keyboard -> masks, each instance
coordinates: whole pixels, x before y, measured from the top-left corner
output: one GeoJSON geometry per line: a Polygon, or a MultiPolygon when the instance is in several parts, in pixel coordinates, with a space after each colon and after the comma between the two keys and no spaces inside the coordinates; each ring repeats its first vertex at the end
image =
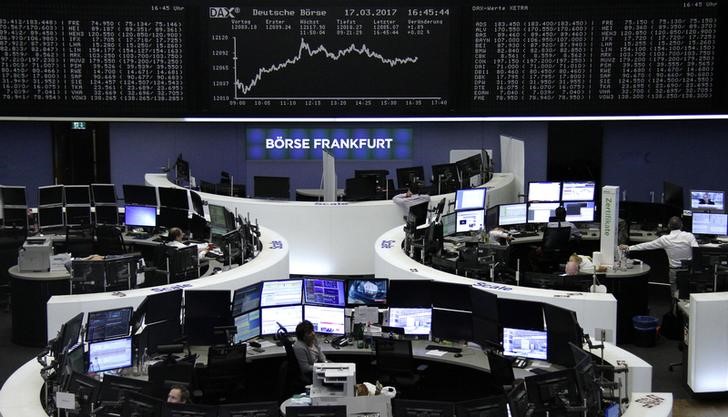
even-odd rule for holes
{"type": "Polygon", "coordinates": [[[461,353],[463,349],[459,348],[447,346],[433,345],[427,345],[425,349],[428,350],[437,350],[449,352],[454,353],[461,353]]]}
{"type": "Polygon", "coordinates": [[[549,371],[543,368],[535,367],[528,369],[528,371],[536,375],[540,375],[548,373],[549,371]]]}
{"type": "Polygon", "coordinates": [[[538,232],[535,232],[523,231],[521,232],[520,232],[512,234],[512,237],[516,238],[533,237],[538,236],[538,232]]]}

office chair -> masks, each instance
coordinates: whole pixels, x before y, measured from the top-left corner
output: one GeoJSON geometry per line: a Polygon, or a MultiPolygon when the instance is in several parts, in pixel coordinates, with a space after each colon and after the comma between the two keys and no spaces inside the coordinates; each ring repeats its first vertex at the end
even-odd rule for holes
{"type": "Polygon", "coordinates": [[[198,249],[196,245],[191,245],[183,248],[171,248],[174,250],[168,251],[168,283],[175,283],[189,280],[199,278],[200,274],[200,270],[198,253],[198,249]]]}
{"type": "Polygon", "coordinates": [[[194,363],[180,360],[171,362],[161,361],[149,366],[148,370],[149,378],[149,382],[155,387],[158,392],[163,393],[168,392],[171,387],[175,385],[182,385],[188,387],[191,393],[196,386],[194,363]]]}
{"type": "Polygon", "coordinates": [[[4,299],[0,304],[5,304],[5,312],[9,311],[11,300],[9,268],[18,263],[18,253],[24,242],[27,236],[27,230],[20,227],[6,227],[0,229],[0,293],[4,299]]]}
{"type": "Polygon", "coordinates": [[[119,255],[127,252],[123,239],[122,231],[119,227],[111,225],[98,225],[95,230],[96,240],[96,253],[106,256],[107,255],[119,255]]]}
{"type": "Polygon", "coordinates": [[[508,390],[513,386],[515,379],[513,370],[511,360],[493,351],[488,351],[487,355],[489,363],[490,373],[493,378],[495,384],[504,387],[509,387],[503,389],[508,390]]]}
{"type": "Polygon", "coordinates": [[[405,392],[408,388],[412,388],[416,389],[421,379],[421,373],[426,370],[426,365],[416,366],[412,352],[412,344],[411,340],[404,340],[384,338],[374,338],[376,367],[378,380],[382,381],[383,384],[396,386],[398,390],[405,392]]]}
{"type": "Polygon", "coordinates": [[[232,346],[211,346],[208,351],[207,367],[199,369],[199,382],[205,403],[214,404],[236,402],[243,401],[245,386],[244,374],[246,359],[246,343],[232,346]]]}
{"type": "Polygon", "coordinates": [[[569,256],[573,253],[574,247],[570,240],[571,236],[571,227],[564,227],[550,228],[548,227],[544,229],[541,249],[542,255],[538,265],[543,272],[554,272],[559,270],[559,265],[566,262],[569,256]]]}
{"type": "Polygon", "coordinates": [[[93,228],[89,225],[83,225],[79,226],[66,226],[66,250],[71,253],[75,257],[87,257],[94,253],[94,234],[93,228]]]}
{"type": "Polygon", "coordinates": [[[304,386],[311,383],[311,378],[304,376],[300,368],[290,340],[287,333],[282,330],[278,330],[277,337],[285,347],[286,359],[280,364],[278,375],[278,395],[281,402],[295,394],[306,391],[304,386]]]}

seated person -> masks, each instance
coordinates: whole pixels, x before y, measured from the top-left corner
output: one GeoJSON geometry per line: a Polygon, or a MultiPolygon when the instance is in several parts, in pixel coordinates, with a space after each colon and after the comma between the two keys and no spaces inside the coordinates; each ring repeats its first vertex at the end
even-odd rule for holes
{"type": "Polygon", "coordinates": [[[173,385],[170,390],[167,397],[167,403],[184,404],[188,403],[190,398],[190,393],[188,389],[184,386],[180,385],[173,385]]]}
{"type": "Polygon", "coordinates": [[[581,238],[581,233],[579,229],[571,222],[566,221],[566,209],[562,206],[558,206],[555,211],[554,220],[547,223],[547,228],[571,227],[571,234],[570,239],[572,240],[581,238]]]}
{"type": "Polygon", "coordinates": [[[326,358],[319,345],[314,330],[313,325],[309,320],[304,320],[297,325],[295,332],[297,340],[293,345],[293,349],[301,371],[308,384],[311,383],[313,367],[313,363],[326,362],[326,358]]]}
{"type": "Polygon", "coordinates": [[[565,267],[565,275],[578,275],[580,271],[585,270],[593,270],[594,265],[593,264],[591,258],[585,255],[579,255],[575,253],[570,256],[568,261],[565,267]]]}
{"type": "Polygon", "coordinates": [[[406,210],[409,210],[409,208],[420,203],[426,202],[430,202],[430,196],[427,194],[419,194],[419,189],[415,186],[408,188],[406,192],[393,196],[393,202],[406,210]]]}
{"type": "MultiPolygon", "coordinates": [[[[169,241],[168,246],[173,247],[182,248],[190,246],[182,242],[183,238],[183,233],[181,229],[177,227],[173,227],[169,229],[168,234],[169,241]]],[[[208,251],[212,249],[212,244],[204,243],[196,244],[198,248],[198,255],[199,259],[204,259],[208,251]]]]}
{"type": "Polygon", "coordinates": [[[508,232],[507,230],[501,227],[497,226],[492,229],[488,232],[491,239],[497,242],[502,245],[508,245],[513,238],[508,232]]]}

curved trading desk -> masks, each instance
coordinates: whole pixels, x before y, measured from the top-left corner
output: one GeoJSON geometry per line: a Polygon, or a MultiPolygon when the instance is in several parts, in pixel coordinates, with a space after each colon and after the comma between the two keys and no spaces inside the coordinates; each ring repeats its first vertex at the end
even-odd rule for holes
{"type": "Polygon", "coordinates": [[[181,289],[232,290],[265,280],[285,278],[289,277],[289,249],[288,244],[284,238],[269,229],[261,227],[261,234],[260,238],[263,248],[259,255],[252,260],[242,265],[217,274],[175,284],[113,293],[102,293],[56,296],[51,297],[47,305],[48,322],[47,327],[47,334],[49,339],[53,338],[63,323],[79,313],[84,312],[98,311],[131,306],[137,308],[147,295],[174,289],[181,289]]]}
{"type": "MultiPolygon", "coordinates": [[[[382,233],[403,223],[404,210],[388,200],[361,202],[315,202],[267,200],[231,197],[200,192],[202,198],[211,204],[224,206],[229,210],[245,216],[249,213],[251,218],[276,229],[290,243],[290,271],[294,274],[333,275],[360,275],[373,273],[374,257],[372,246],[382,233]]],[[[485,185],[488,189],[486,200],[489,206],[516,201],[515,181],[513,174],[498,173],[485,185]]],[[[167,179],[165,174],[145,174],[146,185],[160,187],[178,187],[167,179]]],[[[431,207],[445,197],[452,202],[456,196],[452,193],[431,197],[431,207]]]]}

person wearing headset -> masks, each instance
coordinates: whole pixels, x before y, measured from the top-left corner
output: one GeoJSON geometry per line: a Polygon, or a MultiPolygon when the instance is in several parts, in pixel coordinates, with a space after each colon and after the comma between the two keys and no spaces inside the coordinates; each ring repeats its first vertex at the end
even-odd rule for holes
{"type": "Polygon", "coordinates": [[[301,372],[308,383],[311,383],[312,378],[313,364],[327,361],[326,357],[319,345],[314,330],[313,325],[309,320],[304,320],[295,327],[296,340],[292,347],[300,368],[301,372]]]}

